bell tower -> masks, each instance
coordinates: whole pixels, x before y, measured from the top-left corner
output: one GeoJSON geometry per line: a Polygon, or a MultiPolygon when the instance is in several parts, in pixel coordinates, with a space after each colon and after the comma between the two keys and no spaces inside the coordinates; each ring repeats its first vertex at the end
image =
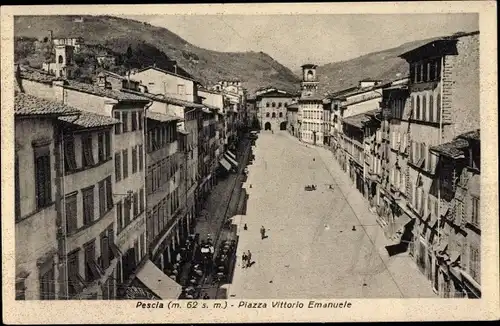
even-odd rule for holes
{"type": "Polygon", "coordinates": [[[302,97],[306,97],[310,96],[315,95],[318,88],[318,82],[317,78],[316,71],[317,66],[313,64],[305,64],[301,66],[302,70],[302,74],[301,91],[302,97]]]}

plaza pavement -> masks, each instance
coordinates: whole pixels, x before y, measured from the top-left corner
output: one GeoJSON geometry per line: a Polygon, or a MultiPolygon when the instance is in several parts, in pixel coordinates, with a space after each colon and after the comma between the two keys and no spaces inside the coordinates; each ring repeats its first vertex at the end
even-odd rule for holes
{"type": "Polygon", "coordinates": [[[250,173],[246,185],[249,198],[247,205],[247,215],[243,216],[241,222],[247,224],[248,231],[240,230],[237,264],[232,284],[228,285],[228,298],[260,299],[291,298],[429,298],[436,297],[428,280],[420,273],[410,257],[402,256],[389,257],[384,247],[388,243],[363,197],[355,188],[328,150],[303,144],[285,132],[270,133],[262,131],[254,149],[255,161],[249,168],[250,173]],[[251,250],[254,265],[246,269],[241,266],[242,252],[251,250]],[[267,229],[268,238],[261,240],[259,230],[262,225],[267,229]],[[303,189],[306,184],[315,184],[318,190],[309,192],[303,189]],[[351,231],[354,225],[357,231],[351,231]],[[328,188],[333,183],[333,189],[328,188]]]}

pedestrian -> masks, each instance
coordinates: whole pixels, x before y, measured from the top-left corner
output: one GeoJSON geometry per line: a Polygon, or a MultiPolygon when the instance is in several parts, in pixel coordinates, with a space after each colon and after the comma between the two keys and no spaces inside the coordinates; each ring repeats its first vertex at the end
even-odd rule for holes
{"type": "Polygon", "coordinates": [[[264,239],[265,238],[265,234],[266,230],[265,230],[264,226],[261,226],[260,232],[261,234],[261,239],[264,239]]]}
{"type": "Polygon", "coordinates": [[[251,250],[248,250],[247,257],[247,267],[250,267],[252,262],[252,255],[250,251],[251,250]]]}
{"type": "Polygon", "coordinates": [[[206,292],[203,297],[203,300],[207,300],[210,299],[210,298],[206,292]]]}
{"type": "Polygon", "coordinates": [[[246,253],[244,252],[243,251],[242,258],[242,268],[245,268],[247,264],[247,260],[248,258],[246,253]]]}
{"type": "Polygon", "coordinates": [[[245,232],[247,230],[248,230],[247,224],[245,222],[244,227],[245,232]]]}

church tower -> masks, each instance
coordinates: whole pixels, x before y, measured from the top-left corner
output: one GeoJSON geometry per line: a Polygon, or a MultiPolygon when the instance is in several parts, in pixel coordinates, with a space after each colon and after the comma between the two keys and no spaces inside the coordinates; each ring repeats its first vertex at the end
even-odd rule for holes
{"type": "Polygon", "coordinates": [[[317,78],[316,71],[317,66],[313,64],[305,64],[301,66],[303,75],[301,85],[301,97],[309,97],[315,95],[318,89],[318,82],[317,78]]]}

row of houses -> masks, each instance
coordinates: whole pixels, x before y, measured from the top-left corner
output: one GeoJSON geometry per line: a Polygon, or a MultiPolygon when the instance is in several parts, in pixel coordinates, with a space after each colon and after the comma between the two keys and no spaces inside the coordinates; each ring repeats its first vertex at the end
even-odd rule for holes
{"type": "Polygon", "coordinates": [[[410,74],[388,82],[370,79],[362,80],[356,86],[325,95],[319,93],[315,64],[302,65],[301,95],[271,89],[255,96],[254,111],[264,129],[286,129],[303,142],[329,148],[358,191],[365,196],[386,236],[390,255],[407,254],[411,256],[420,270],[429,279],[429,285],[442,297],[462,297],[479,298],[481,294],[480,246],[481,242],[480,203],[480,133],[479,96],[479,32],[457,34],[432,41],[401,55],[408,65],[410,74]],[[279,109],[286,106],[286,115],[279,109]]]}
{"type": "MultiPolygon", "coordinates": [[[[149,293],[162,299],[177,299],[182,287],[164,273],[194,229],[197,213],[221,174],[228,173],[237,163],[231,150],[237,144],[240,134],[244,91],[240,85],[219,84],[218,89],[206,89],[193,77],[151,66],[126,77],[102,70],[94,84],[81,83],[71,79],[71,75],[57,74],[17,65],[15,69],[15,189],[16,299],[112,299],[139,298],[149,293]]],[[[64,61],[72,64],[73,45],[58,46],[64,61]]]]}

